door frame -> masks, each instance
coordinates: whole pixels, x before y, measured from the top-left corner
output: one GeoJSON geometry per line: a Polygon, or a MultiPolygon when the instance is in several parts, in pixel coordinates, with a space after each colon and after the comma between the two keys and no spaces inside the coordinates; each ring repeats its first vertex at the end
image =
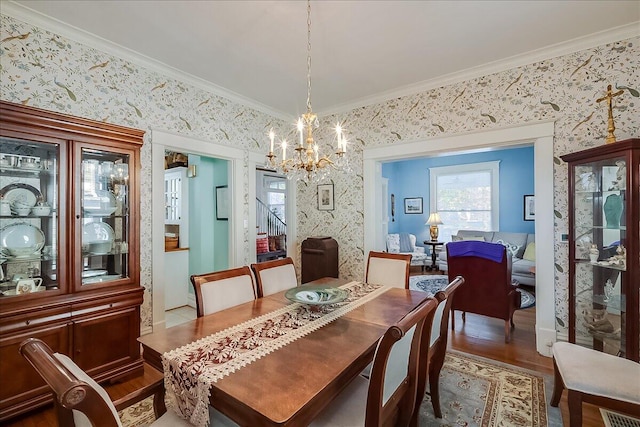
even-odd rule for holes
{"type": "Polygon", "coordinates": [[[405,144],[395,144],[363,149],[364,200],[364,254],[372,250],[385,250],[385,236],[379,231],[380,227],[376,225],[382,222],[382,211],[381,200],[376,189],[381,188],[382,170],[382,162],[419,157],[449,154],[464,151],[506,147],[532,143],[534,147],[534,181],[536,201],[535,233],[536,239],[536,348],[539,353],[546,356],[551,356],[551,347],[556,340],[555,315],[554,243],[553,170],[553,151],[554,121],[522,125],[500,129],[419,141],[405,144]]]}
{"type": "Polygon", "coordinates": [[[243,265],[245,256],[244,233],[245,223],[235,218],[243,218],[244,206],[244,199],[243,182],[246,175],[244,164],[244,150],[219,144],[158,129],[151,129],[150,134],[152,165],[152,175],[151,179],[152,195],[152,312],[153,327],[160,326],[164,327],[165,321],[165,281],[163,269],[164,245],[164,159],[166,150],[182,152],[226,160],[229,162],[228,172],[229,194],[231,194],[229,224],[229,268],[243,265]]]}

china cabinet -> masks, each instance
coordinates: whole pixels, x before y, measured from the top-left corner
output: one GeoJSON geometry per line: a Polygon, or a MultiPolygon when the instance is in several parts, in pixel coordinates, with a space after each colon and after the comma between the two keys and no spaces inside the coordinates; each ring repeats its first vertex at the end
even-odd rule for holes
{"type": "Polygon", "coordinates": [[[48,388],[33,369],[18,353],[19,344],[28,337],[42,338],[55,351],[67,354],[98,381],[114,380],[143,372],[137,339],[140,331],[140,307],[144,295],[139,280],[139,155],[143,135],[142,131],[87,120],[0,101],[0,379],[0,421],[30,410],[52,400],[48,388]]]}
{"type": "Polygon", "coordinates": [[[566,155],[561,158],[568,163],[569,183],[569,341],[602,351],[639,361],[640,322],[639,299],[640,281],[638,277],[640,270],[640,139],[629,139],[566,155]]]}

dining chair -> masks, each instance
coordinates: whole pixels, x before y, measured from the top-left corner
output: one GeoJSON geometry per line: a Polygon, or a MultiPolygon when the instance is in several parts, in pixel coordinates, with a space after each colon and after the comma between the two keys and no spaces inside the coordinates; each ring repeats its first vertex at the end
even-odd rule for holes
{"type": "Polygon", "coordinates": [[[193,284],[195,293],[197,310],[197,317],[201,317],[237,305],[256,299],[256,292],[251,271],[248,266],[191,276],[191,283],[193,284]]]}
{"type": "MultiPolygon", "coordinates": [[[[153,400],[154,412],[156,419],[150,426],[155,427],[187,427],[192,425],[172,411],[166,409],[164,402],[164,383],[162,379],[137,390],[114,402],[110,398],[107,392],[88,375],[72,360],[67,356],[59,353],[54,353],[48,345],[39,339],[29,338],[21,343],[19,350],[21,354],[35,369],[53,391],[58,425],[64,427],[122,427],[118,412],[150,396],[154,396],[153,400]]],[[[216,422],[215,426],[229,426],[233,424],[228,418],[210,407],[210,418],[216,422]]]]}
{"type": "Polygon", "coordinates": [[[427,340],[437,303],[434,298],[426,297],[422,303],[395,324],[388,328],[378,343],[374,357],[370,380],[359,375],[328,405],[310,425],[314,427],[331,426],[354,426],[377,427],[385,425],[409,426],[414,408],[420,362],[421,342],[427,340]]]}
{"type": "Polygon", "coordinates": [[[368,258],[365,281],[367,283],[396,287],[409,289],[409,273],[412,254],[398,254],[394,253],[370,251],[368,258]]]}
{"type": "Polygon", "coordinates": [[[288,257],[286,258],[251,264],[251,268],[255,274],[257,285],[258,297],[263,297],[298,286],[295,268],[292,258],[288,257]]]}
{"type": "Polygon", "coordinates": [[[444,363],[446,353],[448,338],[448,332],[449,314],[456,290],[463,284],[465,280],[462,276],[458,276],[451,281],[446,287],[435,294],[437,302],[437,306],[431,326],[429,341],[424,341],[422,346],[428,346],[428,349],[423,348],[422,352],[428,360],[422,367],[428,368],[428,372],[421,368],[418,379],[417,396],[412,425],[417,427],[419,409],[425,395],[426,382],[428,379],[429,385],[429,392],[435,417],[442,418],[439,396],[439,383],[440,373],[444,363]]]}

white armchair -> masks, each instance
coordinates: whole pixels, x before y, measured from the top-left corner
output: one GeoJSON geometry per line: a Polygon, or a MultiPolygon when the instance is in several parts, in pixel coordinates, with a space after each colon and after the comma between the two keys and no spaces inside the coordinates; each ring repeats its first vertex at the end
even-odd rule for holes
{"type": "Polygon", "coordinates": [[[407,253],[412,255],[411,264],[413,266],[421,266],[422,271],[424,271],[430,258],[426,253],[424,247],[416,246],[416,236],[412,234],[408,234],[412,251],[408,252],[400,252],[400,234],[397,233],[387,234],[386,243],[388,253],[407,253]]]}

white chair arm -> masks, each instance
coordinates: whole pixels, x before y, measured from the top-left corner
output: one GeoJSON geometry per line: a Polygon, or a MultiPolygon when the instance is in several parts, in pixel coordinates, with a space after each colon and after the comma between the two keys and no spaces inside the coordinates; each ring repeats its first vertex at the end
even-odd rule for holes
{"type": "Polygon", "coordinates": [[[415,246],[414,251],[416,253],[424,253],[422,254],[426,253],[425,250],[425,248],[420,246],[415,246]]]}

